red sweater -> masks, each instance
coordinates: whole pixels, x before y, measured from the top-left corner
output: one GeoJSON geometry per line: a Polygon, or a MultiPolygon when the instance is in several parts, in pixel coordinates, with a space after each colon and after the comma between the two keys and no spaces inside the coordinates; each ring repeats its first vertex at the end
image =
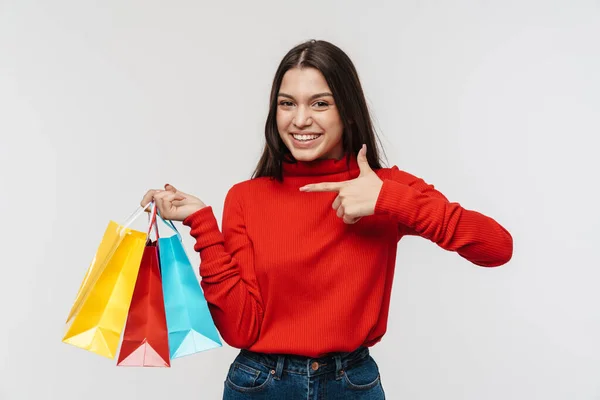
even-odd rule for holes
{"type": "Polygon", "coordinates": [[[352,155],[349,169],[345,159],[283,164],[284,182],[259,178],[238,183],[229,190],[225,200],[221,233],[211,207],[205,207],[187,218],[183,223],[191,228],[191,233],[196,239],[195,250],[200,253],[201,284],[214,321],[223,339],[233,347],[268,353],[283,353],[319,357],[329,352],[352,351],[361,345],[371,346],[380,341],[386,330],[398,242],[404,235],[419,235],[479,266],[493,267],[507,263],[512,256],[513,244],[511,234],[493,219],[449,201],[443,195],[421,179],[393,167],[376,170],[377,175],[384,181],[373,215],[363,218],[355,224],[345,224],[331,207],[337,193],[325,192],[304,193],[297,190],[306,184],[354,179],[359,173],[356,157],[352,155]]]}

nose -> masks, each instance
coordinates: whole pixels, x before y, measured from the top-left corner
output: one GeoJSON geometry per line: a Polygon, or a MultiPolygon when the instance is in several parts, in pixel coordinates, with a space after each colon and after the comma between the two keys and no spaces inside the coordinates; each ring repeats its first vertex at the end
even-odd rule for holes
{"type": "Polygon", "coordinates": [[[311,123],[312,125],[312,119],[310,113],[311,112],[305,108],[307,107],[301,106],[297,108],[297,111],[294,117],[292,122],[296,127],[301,128],[306,126],[310,126],[311,123]]]}

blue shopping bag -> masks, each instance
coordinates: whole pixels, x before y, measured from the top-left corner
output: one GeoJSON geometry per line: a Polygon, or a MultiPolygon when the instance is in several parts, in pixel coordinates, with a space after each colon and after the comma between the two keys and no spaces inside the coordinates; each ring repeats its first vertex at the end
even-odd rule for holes
{"type": "Polygon", "coordinates": [[[170,352],[171,359],[177,358],[223,346],[192,265],[185,252],[180,234],[172,221],[167,221],[160,219],[176,233],[170,237],[162,237],[158,239],[158,244],[160,264],[170,352]]]}

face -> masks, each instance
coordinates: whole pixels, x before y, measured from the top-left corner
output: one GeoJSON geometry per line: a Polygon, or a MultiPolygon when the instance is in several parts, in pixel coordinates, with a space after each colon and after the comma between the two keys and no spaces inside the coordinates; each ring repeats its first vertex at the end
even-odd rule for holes
{"type": "Polygon", "coordinates": [[[296,160],[301,161],[310,161],[329,158],[340,159],[343,155],[342,137],[344,128],[331,91],[323,75],[319,70],[312,68],[292,68],[285,73],[278,95],[276,119],[279,135],[296,160]]]}

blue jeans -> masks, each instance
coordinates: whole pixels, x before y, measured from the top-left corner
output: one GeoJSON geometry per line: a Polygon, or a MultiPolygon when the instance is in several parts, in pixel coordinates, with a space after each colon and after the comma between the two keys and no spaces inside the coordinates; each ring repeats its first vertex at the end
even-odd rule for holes
{"type": "Polygon", "coordinates": [[[225,381],[223,400],[252,400],[256,399],[273,400],[384,400],[385,396],[380,377],[378,366],[366,347],[360,347],[356,350],[348,353],[332,353],[322,358],[312,358],[293,355],[257,353],[242,349],[231,365],[225,381]]]}

